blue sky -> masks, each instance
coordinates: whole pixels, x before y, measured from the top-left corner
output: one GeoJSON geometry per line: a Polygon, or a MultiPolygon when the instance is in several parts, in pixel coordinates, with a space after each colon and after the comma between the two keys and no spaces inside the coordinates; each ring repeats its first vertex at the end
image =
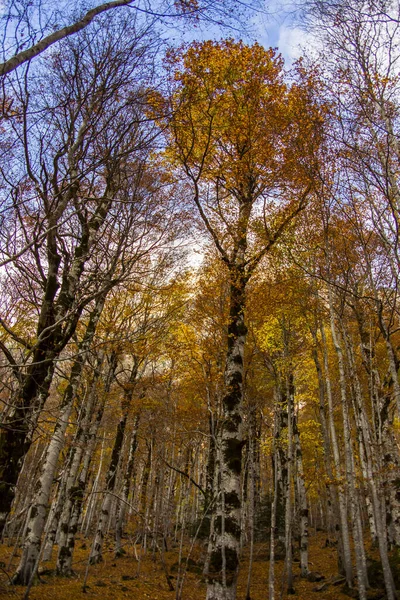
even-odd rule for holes
{"type": "Polygon", "coordinates": [[[290,63],[304,54],[304,49],[309,50],[312,42],[311,35],[304,30],[296,20],[296,14],[293,4],[290,2],[275,3],[269,2],[269,15],[264,17],[259,16],[254,18],[254,24],[257,30],[257,34],[256,39],[266,47],[277,47],[283,56],[286,63],[290,63]]]}
{"type": "MultiPolygon", "coordinates": [[[[301,50],[305,48],[309,50],[312,45],[311,35],[301,28],[296,20],[297,16],[293,2],[289,0],[265,0],[265,13],[255,12],[250,21],[251,33],[243,39],[247,42],[257,41],[267,47],[277,47],[283,56],[287,66],[305,53],[301,50]]],[[[217,39],[231,35],[226,30],[222,33],[215,27],[209,26],[199,30],[188,29],[185,35],[175,33],[174,37],[177,42],[184,41],[188,42],[194,39],[217,39]]]]}

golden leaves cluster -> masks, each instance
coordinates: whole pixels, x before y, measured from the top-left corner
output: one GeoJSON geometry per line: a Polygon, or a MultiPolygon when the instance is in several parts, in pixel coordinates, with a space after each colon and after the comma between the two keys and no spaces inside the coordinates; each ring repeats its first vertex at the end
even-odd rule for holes
{"type": "Polygon", "coordinates": [[[309,173],[310,158],[320,138],[324,113],[314,100],[315,74],[307,73],[300,63],[296,69],[294,80],[290,85],[285,81],[282,57],[272,49],[266,49],[256,43],[251,46],[229,39],[219,42],[209,41],[198,43],[169,52],[167,61],[172,89],[165,97],[158,95],[153,98],[153,110],[168,129],[168,155],[173,163],[181,165],[191,177],[217,182],[228,192],[245,200],[247,196],[257,197],[266,190],[274,189],[284,180],[296,185],[309,173]]]}

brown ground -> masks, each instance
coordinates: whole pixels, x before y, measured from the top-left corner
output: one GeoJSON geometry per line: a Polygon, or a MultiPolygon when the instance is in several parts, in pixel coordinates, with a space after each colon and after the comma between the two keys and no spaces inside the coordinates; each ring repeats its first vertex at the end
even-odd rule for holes
{"type": "MultiPolygon", "coordinates": [[[[86,594],[81,590],[85,574],[88,550],[84,541],[80,539],[76,550],[74,568],[76,576],[69,579],[57,577],[50,573],[41,576],[44,583],[33,586],[30,595],[30,600],[125,600],[175,600],[175,592],[169,591],[164,570],[157,554],[154,561],[150,552],[141,562],[140,575],[137,576],[138,564],[132,547],[127,546],[127,555],[116,560],[111,552],[105,554],[103,564],[90,566],[86,594]]],[[[330,585],[323,591],[313,591],[317,586],[321,586],[325,581],[317,583],[304,580],[298,576],[299,568],[298,563],[294,564],[295,583],[296,596],[281,595],[281,588],[283,563],[279,561],[276,570],[276,598],[296,598],[300,600],[349,600],[349,596],[341,593],[341,586],[330,585]]],[[[325,538],[319,534],[310,538],[310,570],[323,574],[327,582],[337,575],[335,548],[324,548],[325,538]]],[[[258,544],[255,549],[255,558],[253,566],[252,579],[251,600],[268,600],[268,574],[267,549],[265,545],[258,544]]],[[[22,600],[26,588],[6,585],[18,562],[19,550],[13,561],[12,566],[6,571],[13,549],[4,545],[0,547],[0,598],[22,600]]],[[[182,596],[182,600],[205,600],[205,587],[199,568],[197,573],[187,572],[182,596]]],[[[238,589],[237,600],[244,600],[247,581],[248,563],[245,556],[242,566],[238,589]]],[[[173,566],[177,561],[177,548],[166,553],[166,562],[171,573],[175,578],[171,580],[175,587],[176,570],[173,566]]],[[[48,568],[54,568],[54,563],[48,563],[48,568]]],[[[192,558],[198,558],[195,551],[192,558]]]]}

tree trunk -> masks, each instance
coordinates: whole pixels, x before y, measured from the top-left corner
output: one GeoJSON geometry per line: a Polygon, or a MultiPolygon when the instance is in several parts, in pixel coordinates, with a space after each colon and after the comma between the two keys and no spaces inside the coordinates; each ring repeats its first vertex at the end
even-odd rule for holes
{"type": "Polygon", "coordinates": [[[82,493],[78,480],[78,475],[82,457],[84,450],[90,450],[87,446],[88,442],[93,438],[93,427],[97,432],[97,427],[102,417],[105,401],[113,380],[116,364],[116,358],[114,353],[110,358],[107,376],[95,421],[92,423],[93,415],[99,391],[97,386],[102,373],[101,369],[103,361],[103,354],[101,353],[97,360],[97,363],[84,413],[81,417],[81,421],[79,425],[70,460],[70,466],[66,481],[64,502],[58,530],[59,531],[57,565],[57,573],[61,575],[71,576],[71,564],[72,556],[68,541],[71,523],[71,517],[75,501],[79,498],[82,493]]]}
{"type": "Polygon", "coordinates": [[[295,480],[298,503],[297,501],[300,524],[300,555],[301,577],[307,577],[308,573],[308,507],[303,469],[302,450],[301,446],[300,435],[297,423],[297,417],[294,413],[293,418],[293,430],[295,453],[295,461],[296,471],[295,480]]]}
{"type": "Polygon", "coordinates": [[[254,527],[255,515],[254,511],[255,507],[255,476],[254,469],[255,441],[254,439],[255,435],[255,407],[250,407],[249,424],[249,432],[248,455],[248,483],[249,487],[248,502],[248,519],[249,525],[250,547],[249,563],[247,583],[245,600],[251,600],[251,580],[253,563],[254,549],[254,527]]]}
{"type": "Polygon", "coordinates": [[[293,586],[293,564],[292,541],[292,525],[293,519],[292,512],[292,495],[291,491],[292,485],[293,463],[293,431],[294,395],[293,376],[290,372],[286,382],[287,388],[286,392],[287,396],[288,426],[287,431],[288,442],[287,453],[287,483],[285,493],[285,564],[287,579],[287,594],[295,594],[293,586]]]}
{"type": "Polygon", "coordinates": [[[45,524],[47,509],[55,473],[57,468],[59,456],[64,443],[65,433],[69,423],[69,419],[83,367],[86,361],[89,351],[105,301],[105,293],[97,298],[97,302],[93,310],[83,339],[78,346],[78,357],[73,364],[69,383],[64,394],[58,419],[50,442],[47,451],[41,474],[36,484],[36,490],[32,505],[24,547],[20,562],[13,579],[14,584],[28,585],[34,568],[40,552],[41,540],[45,524]]]}
{"type": "Polygon", "coordinates": [[[275,458],[277,449],[276,447],[278,420],[275,412],[274,427],[274,435],[273,458],[272,464],[273,470],[273,482],[271,510],[271,519],[270,542],[269,574],[268,589],[269,587],[269,600],[275,600],[275,542],[277,531],[276,532],[277,514],[278,482],[278,472],[276,466],[274,466],[276,460],[275,458]]]}
{"type": "Polygon", "coordinates": [[[338,499],[341,536],[343,551],[343,566],[346,578],[346,585],[351,588],[353,584],[352,565],[347,514],[347,504],[345,492],[342,482],[341,462],[334,418],[334,410],[330,377],[327,346],[324,327],[321,324],[321,335],[324,359],[324,365],[326,389],[328,404],[329,427],[330,431],[334,463],[334,472],[338,485],[338,499]]]}
{"type": "Polygon", "coordinates": [[[368,487],[368,498],[372,515],[372,525],[373,529],[372,532],[378,540],[378,545],[381,561],[386,591],[388,600],[394,600],[396,596],[395,586],[392,574],[387,551],[387,539],[385,530],[382,521],[382,507],[377,488],[374,475],[377,470],[377,462],[373,455],[374,451],[374,446],[367,416],[361,390],[361,387],[355,365],[353,350],[351,340],[345,329],[343,335],[347,351],[351,379],[354,390],[355,402],[354,410],[360,439],[360,456],[363,462],[363,474],[368,487]],[[372,499],[372,503],[369,497],[370,495],[372,499]]]}
{"type": "Polygon", "coordinates": [[[51,351],[47,352],[44,348],[41,353],[35,352],[33,359],[33,363],[24,379],[24,383],[19,393],[19,397],[14,407],[9,413],[5,423],[1,425],[0,442],[0,537],[3,531],[15,494],[15,488],[25,457],[28,452],[32,442],[32,437],[36,424],[37,419],[46,401],[54,372],[54,361],[51,351]]]}
{"type": "MultiPolygon", "coordinates": [[[[75,544],[75,538],[78,531],[79,523],[83,507],[83,503],[89,477],[89,469],[96,447],[98,430],[103,416],[105,401],[102,401],[98,408],[96,416],[90,427],[82,467],[78,477],[75,483],[70,511],[70,518],[68,526],[68,530],[64,538],[64,545],[62,555],[62,571],[64,575],[73,575],[72,564],[73,555],[75,544]]],[[[61,574],[61,561],[58,561],[57,571],[61,574]]],[[[61,550],[61,542],[59,546],[61,550]]]]}
{"type": "MultiPolygon", "coordinates": [[[[333,483],[333,478],[331,448],[327,419],[326,402],[326,393],[322,367],[318,352],[317,341],[317,329],[310,328],[311,333],[314,341],[314,345],[312,353],[317,373],[318,381],[319,403],[319,414],[322,434],[324,453],[324,465],[329,482],[326,486],[327,498],[327,532],[328,538],[327,543],[330,543],[330,536],[334,531],[338,547],[339,552],[342,545],[340,526],[338,520],[338,513],[335,490],[333,483]]],[[[339,561],[342,562],[342,556],[339,561]]]]}
{"type": "Polygon", "coordinates": [[[230,316],[228,328],[228,348],[226,357],[225,376],[226,392],[222,400],[223,416],[219,432],[219,440],[221,461],[220,486],[214,523],[214,533],[208,573],[207,592],[207,600],[235,599],[239,563],[240,541],[241,505],[242,433],[243,373],[243,365],[244,349],[247,331],[244,321],[245,295],[246,280],[242,269],[231,267],[230,278],[230,316]]]}
{"type": "Polygon", "coordinates": [[[283,555],[285,547],[285,523],[288,470],[287,442],[285,441],[283,431],[288,429],[288,408],[285,395],[282,397],[281,385],[279,382],[275,387],[274,392],[275,414],[274,447],[275,448],[273,461],[274,473],[276,473],[277,483],[277,495],[275,501],[276,518],[275,529],[275,555],[283,555]]]}
{"type": "Polygon", "coordinates": [[[341,345],[338,336],[335,322],[333,302],[333,294],[330,286],[328,290],[329,298],[330,319],[332,338],[336,353],[338,362],[342,412],[343,420],[343,431],[345,451],[346,478],[349,491],[350,511],[353,530],[353,538],[355,546],[356,562],[359,596],[361,600],[366,600],[366,590],[368,583],[365,552],[362,532],[360,512],[360,506],[355,479],[355,471],[354,456],[352,444],[351,433],[346,386],[346,381],[343,354],[341,345]]]}
{"type": "Polygon", "coordinates": [[[140,414],[137,414],[135,418],[130,443],[128,460],[124,476],[121,494],[121,498],[119,503],[115,536],[115,552],[116,556],[121,556],[124,552],[122,546],[122,535],[126,512],[128,497],[129,499],[129,492],[131,488],[131,481],[134,467],[136,448],[137,450],[138,442],[137,437],[140,419],[140,414]]]}

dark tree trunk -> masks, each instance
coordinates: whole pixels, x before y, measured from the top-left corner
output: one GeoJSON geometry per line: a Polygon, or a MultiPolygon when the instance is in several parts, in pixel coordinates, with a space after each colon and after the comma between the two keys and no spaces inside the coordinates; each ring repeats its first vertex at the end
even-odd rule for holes
{"type": "MultiPolygon", "coordinates": [[[[15,487],[26,455],[31,447],[32,439],[37,419],[48,395],[54,370],[54,362],[52,358],[42,358],[36,352],[32,361],[41,360],[40,364],[34,364],[29,370],[15,406],[9,413],[0,433],[0,535],[2,534],[15,494],[15,487]]],[[[43,357],[47,352],[43,351],[43,357]]]]}

